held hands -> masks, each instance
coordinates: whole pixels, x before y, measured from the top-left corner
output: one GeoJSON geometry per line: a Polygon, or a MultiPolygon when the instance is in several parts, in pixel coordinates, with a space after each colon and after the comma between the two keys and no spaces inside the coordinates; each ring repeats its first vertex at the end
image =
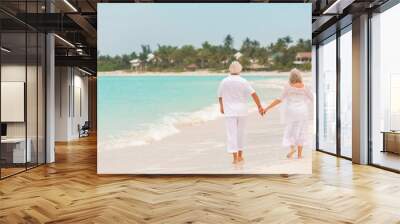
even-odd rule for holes
{"type": "Polygon", "coordinates": [[[259,106],[258,109],[260,115],[263,116],[264,116],[264,115],[266,112],[266,110],[261,106],[259,106]]]}
{"type": "Polygon", "coordinates": [[[264,116],[270,108],[266,107],[267,108],[259,107],[258,110],[259,110],[259,114],[262,116],[264,116]]]}
{"type": "Polygon", "coordinates": [[[265,109],[264,107],[264,114],[266,114],[270,108],[266,107],[265,109]]]}

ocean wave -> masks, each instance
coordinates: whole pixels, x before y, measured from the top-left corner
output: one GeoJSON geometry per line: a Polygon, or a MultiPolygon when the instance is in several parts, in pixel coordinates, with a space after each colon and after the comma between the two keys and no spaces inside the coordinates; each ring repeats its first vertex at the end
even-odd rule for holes
{"type": "Polygon", "coordinates": [[[209,121],[214,120],[222,116],[219,112],[219,108],[218,104],[214,104],[197,111],[185,113],[173,113],[166,116],[157,122],[153,124],[149,124],[144,130],[140,131],[135,131],[120,135],[116,136],[112,136],[102,137],[99,140],[99,147],[103,150],[110,150],[114,149],[132,147],[145,145],[153,142],[161,140],[169,136],[179,133],[181,128],[186,126],[190,126],[200,124],[209,121]]]}
{"type": "Polygon", "coordinates": [[[256,88],[267,89],[283,89],[284,85],[288,83],[287,79],[277,78],[272,78],[274,79],[262,80],[253,81],[249,82],[256,88]]]}
{"type": "MultiPolygon", "coordinates": [[[[264,89],[283,89],[284,87],[284,86],[288,84],[288,79],[284,78],[274,78],[265,80],[250,81],[250,82],[254,87],[264,89]]],[[[303,80],[306,86],[310,86],[312,83],[312,78],[307,76],[308,77],[303,77],[303,80]]]]}

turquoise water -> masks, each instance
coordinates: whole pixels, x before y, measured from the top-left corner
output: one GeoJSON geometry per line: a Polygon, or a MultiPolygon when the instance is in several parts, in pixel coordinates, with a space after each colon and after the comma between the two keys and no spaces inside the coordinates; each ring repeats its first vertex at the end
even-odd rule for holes
{"type": "MultiPolygon", "coordinates": [[[[98,120],[100,141],[106,142],[110,144],[135,145],[140,145],[153,140],[158,140],[169,135],[179,132],[179,125],[193,124],[215,119],[220,116],[217,103],[217,89],[220,82],[225,76],[185,76],[181,75],[169,76],[149,76],[142,76],[125,77],[98,76],[98,120]]],[[[282,81],[287,78],[275,77],[249,76],[244,76],[253,86],[263,100],[274,98],[279,94],[282,81]]]]}

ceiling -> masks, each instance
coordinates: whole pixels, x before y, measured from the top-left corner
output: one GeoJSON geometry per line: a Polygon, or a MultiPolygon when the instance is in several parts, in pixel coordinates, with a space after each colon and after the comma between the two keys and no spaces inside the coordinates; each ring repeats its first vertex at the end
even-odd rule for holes
{"type": "Polygon", "coordinates": [[[312,29],[313,43],[315,44],[328,37],[335,33],[338,29],[342,29],[352,23],[352,19],[364,13],[375,12],[380,6],[392,0],[312,0],[313,6],[312,29]]]}

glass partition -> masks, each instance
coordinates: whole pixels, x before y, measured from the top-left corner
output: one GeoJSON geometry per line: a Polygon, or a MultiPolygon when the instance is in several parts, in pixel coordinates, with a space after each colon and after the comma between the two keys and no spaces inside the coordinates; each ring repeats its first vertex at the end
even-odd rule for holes
{"type": "Polygon", "coordinates": [[[340,148],[341,156],[352,158],[352,38],[351,25],[342,31],[340,38],[340,98],[340,131],[341,146],[340,148]]]}
{"type": "Polygon", "coordinates": [[[318,52],[318,109],[317,107],[318,115],[318,149],[324,151],[332,153],[336,153],[336,80],[337,75],[336,72],[336,36],[333,36],[319,45],[318,52]]]}
{"type": "Polygon", "coordinates": [[[27,108],[26,106],[27,116],[27,150],[31,152],[29,154],[30,157],[27,164],[28,168],[36,166],[37,162],[38,154],[37,155],[38,147],[37,135],[38,133],[38,100],[37,102],[38,94],[38,90],[37,86],[38,82],[38,65],[37,67],[38,59],[38,50],[37,48],[38,36],[36,32],[30,32],[30,30],[27,34],[27,91],[27,96],[26,100],[27,108]]]}
{"type": "MultiPolygon", "coordinates": [[[[46,43],[45,34],[17,20],[11,16],[0,12],[0,45],[1,49],[0,66],[1,95],[0,100],[1,141],[0,148],[0,178],[4,178],[41,164],[45,163],[45,63],[46,58],[45,45],[46,43]]],[[[17,5],[15,1],[13,2],[1,2],[0,7],[15,8],[16,12],[21,13],[39,13],[43,12],[44,1],[19,1],[17,5]]]]}
{"type": "MultiPolygon", "coordinates": [[[[27,28],[27,99],[27,145],[28,143],[27,151],[30,147],[31,155],[30,162],[27,163],[27,167],[29,168],[37,166],[39,163],[39,107],[39,78],[41,70],[40,67],[41,54],[43,53],[40,48],[42,40],[39,38],[45,38],[36,30],[27,28]]],[[[27,2],[26,12],[34,14],[35,13],[42,13],[43,9],[42,7],[44,4],[39,1],[34,1],[30,2],[27,2]]],[[[35,23],[39,22],[37,17],[32,17],[31,22],[35,23]],[[36,19],[37,21],[33,21],[36,19]]],[[[43,88],[45,86],[40,86],[43,88]]]]}
{"type": "Polygon", "coordinates": [[[26,121],[26,107],[25,103],[26,95],[26,55],[26,32],[3,33],[1,35],[1,45],[2,49],[1,64],[1,123],[2,127],[1,152],[2,169],[0,174],[4,177],[26,170],[26,162],[30,162],[31,151],[27,150],[26,137],[27,130],[26,121]]]}
{"type": "Polygon", "coordinates": [[[400,102],[399,98],[400,94],[400,70],[398,56],[400,49],[400,34],[397,29],[400,18],[400,5],[397,5],[382,13],[374,15],[371,20],[372,38],[372,58],[371,89],[370,107],[371,133],[372,146],[370,154],[372,164],[396,170],[400,170],[400,102]]]}

